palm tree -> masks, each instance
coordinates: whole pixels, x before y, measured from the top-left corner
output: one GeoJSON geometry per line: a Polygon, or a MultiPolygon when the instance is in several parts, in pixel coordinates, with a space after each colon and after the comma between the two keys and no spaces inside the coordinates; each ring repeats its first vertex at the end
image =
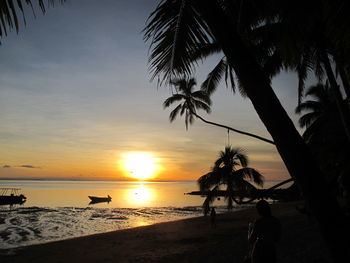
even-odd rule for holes
{"type": "Polygon", "coordinates": [[[225,198],[227,201],[227,208],[232,209],[234,202],[239,203],[237,196],[241,200],[253,187],[246,179],[253,181],[256,184],[262,186],[263,184],[263,176],[255,169],[248,167],[248,159],[241,148],[233,148],[230,146],[226,146],[224,151],[219,152],[219,157],[215,162],[212,171],[202,176],[197,180],[201,191],[207,191],[209,192],[203,204],[204,213],[206,214],[209,212],[210,204],[214,201],[215,195],[222,185],[226,185],[226,193],[225,198]]]}
{"type": "MultiPolygon", "coordinates": [[[[310,87],[305,95],[314,98],[303,102],[296,108],[296,113],[300,114],[306,111],[306,113],[300,117],[299,122],[300,126],[306,128],[303,136],[306,142],[307,142],[319,163],[321,169],[326,177],[331,190],[335,193],[339,192],[339,182],[341,174],[347,174],[350,152],[349,147],[349,143],[346,138],[337,110],[334,100],[330,95],[330,88],[328,82],[325,84],[319,84],[310,87]]],[[[344,100],[341,106],[346,107],[345,101],[344,100]]]]}
{"type": "Polygon", "coordinates": [[[304,83],[310,72],[313,71],[321,82],[326,76],[330,84],[330,94],[333,98],[344,128],[346,135],[350,142],[350,123],[348,117],[350,111],[346,108],[342,107],[342,96],[334,73],[331,65],[332,57],[338,69],[346,92],[348,89],[348,81],[345,72],[343,72],[344,62],[340,57],[344,57],[344,46],[339,49],[335,39],[327,35],[327,23],[330,13],[327,9],[335,5],[327,6],[326,1],[318,3],[309,0],[302,10],[295,8],[295,3],[287,1],[283,1],[278,3],[277,14],[281,17],[275,24],[268,23],[257,28],[253,33],[256,41],[264,42],[267,49],[275,49],[280,56],[280,66],[296,71],[299,78],[299,104],[305,87],[304,83]],[[277,27],[277,30],[262,30],[263,27],[277,27]]]}
{"type": "MultiPolygon", "coordinates": [[[[301,189],[304,197],[320,225],[321,231],[335,261],[347,256],[347,249],[339,236],[347,237],[350,231],[345,218],[334,196],[329,193],[327,184],[322,178],[320,169],[307,146],[279,101],[271,86],[270,77],[263,69],[256,54],[252,50],[249,40],[249,29],[271,21],[275,21],[278,17],[285,18],[289,14],[287,9],[279,14],[274,6],[263,6],[274,2],[278,8],[278,1],[249,1],[258,7],[249,10],[251,15],[245,23],[240,24],[240,4],[247,1],[230,1],[196,0],[190,1],[182,0],[163,0],[151,15],[145,30],[145,38],[152,41],[150,59],[153,76],[162,76],[166,79],[170,79],[175,75],[191,75],[196,64],[190,57],[201,46],[215,42],[219,44],[229,64],[233,69],[247,96],[251,101],[258,115],[271,135],[278,151],[289,172],[301,189]],[[276,12],[269,16],[264,16],[267,9],[276,12]]],[[[295,1],[289,3],[295,8],[295,1]]],[[[334,33],[329,35],[334,38],[334,33]]],[[[317,6],[317,2],[311,2],[317,6]]]]}
{"type": "Polygon", "coordinates": [[[194,120],[194,116],[196,115],[196,109],[204,109],[208,114],[212,110],[210,109],[211,101],[209,97],[206,93],[200,90],[198,91],[193,91],[196,84],[195,78],[186,79],[187,78],[173,79],[170,84],[174,85],[177,93],[166,99],[163,104],[164,108],[168,107],[175,102],[184,101],[177,105],[173,111],[169,115],[170,122],[173,122],[176,118],[179,113],[181,115],[185,114],[185,119],[186,131],[188,128],[188,124],[192,124],[194,120]]]}
{"type": "Polygon", "coordinates": [[[211,109],[210,110],[211,101],[208,93],[202,90],[194,91],[192,90],[196,84],[195,78],[182,78],[178,79],[171,80],[171,84],[175,86],[177,93],[166,99],[163,104],[164,108],[169,107],[172,103],[183,101],[183,102],[177,105],[173,111],[172,110],[169,116],[170,122],[173,122],[180,113],[180,117],[185,113],[185,117],[186,131],[188,128],[188,123],[192,124],[194,120],[194,116],[204,122],[212,125],[220,127],[245,135],[273,144],[275,143],[270,140],[257,135],[246,132],[224,125],[209,121],[197,114],[197,109],[202,109],[209,113],[211,109]]]}

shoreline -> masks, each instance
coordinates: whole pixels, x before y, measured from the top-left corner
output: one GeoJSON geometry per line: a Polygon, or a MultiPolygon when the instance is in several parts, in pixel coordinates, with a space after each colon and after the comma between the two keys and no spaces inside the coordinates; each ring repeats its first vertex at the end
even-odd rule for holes
{"type": "MultiPolygon", "coordinates": [[[[13,249],[2,250],[0,256],[2,263],[35,262],[148,262],[241,262],[246,254],[248,245],[247,240],[247,224],[255,219],[256,213],[254,207],[241,210],[217,215],[217,227],[211,227],[209,217],[197,217],[168,222],[157,223],[152,225],[138,227],[79,237],[13,249]]],[[[326,263],[330,262],[326,248],[321,237],[314,219],[301,214],[295,210],[296,203],[277,203],[272,205],[273,214],[281,220],[282,226],[282,238],[277,245],[277,255],[280,262],[322,262],[326,263]]]]}

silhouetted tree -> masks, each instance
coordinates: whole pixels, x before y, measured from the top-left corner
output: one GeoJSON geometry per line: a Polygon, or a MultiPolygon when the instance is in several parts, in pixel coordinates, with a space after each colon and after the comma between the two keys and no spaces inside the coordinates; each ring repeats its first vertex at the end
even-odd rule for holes
{"type": "Polygon", "coordinates": [[[203,204],[204,212],[206,215],[209,211],[210,205],[216,197],[215,192],[219,190],[221,186],[226,186],[226,197],[228,210],[232,208],[234,202],[239,203],[236,198],[240,198],[240,200],[247,195],[251,188],[255,188],[246,180],[251,180],[256,184],[262,186],[263,184],[263,176],[255,169],[248,167],[248,159],[241,148],[232,148],[231,146],[227,146],[224,151],[219,152],[219,157],[215,162],[212,171],[202,176],[197,180],[201,191],[209,191],[209,192],[203,204]]]}
{"type": "MultiPolygon", "coordinates": [[[[310,7],[310,2],[315,6],[320,5],[319,1],[311,1],[296,3],[299,1],[286,1],[295,9],[279,8],[279,1],[240,1],[198,0],[188,1],[165,0],[160,3],[149,19],[145,31],[145,38],[152,41],[150,59],[153,76],[164,76],[163,80],[169,80],[175,75],[191,75],[196,63],[190,58],[201,46],[215,43],[219,44],[229,64],[233,68],[236,75],[247,96],[251,101],[257,113],[272,137],[277,149],[289,172],[301,188],[303,195],[319,223],[323,235],[335,260],[340,260],[349,254],[342,240],[345,240],[349,232],[349,227],[343,214],[334,196],[328,192],[328,186],[322,178],[320,170],[310,151],[280,103],[271,86],[271,79],[259,61],[259,57],[254,51],[249,36],[251,29],[263,24],[287,18],[290,13],[306,4],[310,7]],[[253,3],[256,7],[248,10],[249,17],[241,17],[242,3],[253,3]],[[245,23],[240,22],[244,19],[245,23]]],[[[341,26],[346,32],[346,28],[341,23],[332,27],[341,26]]],[[[329,37],[335,37],[330,31],[326,30],[329,37]]],[[[338,45],[342,48],[347,45],[338,45]]],[[[330,1],[325,1],[331,5],[330,1]]]]}
{"type": "MultiPolygon", "coordinates": [[[[347,184],[350,168],[350,146],[343,129],[337,110],[335,103],[330,94],[330,89],[328,83],[324,84],[320,83],[309,88],[306,93],[306,97],[312,97],[313,99],[302,102],[296,109],[296,113],[304,113],[299,120],[300,126],[306,128],[303,136],[319,163],[321,169],[328,183],[330,190],[336,194],[341,198],[344,198],[343,193],[350,190],[347,184]]],[[[347,107],[346,102],[343,100],[342,107],[347,107]]]]}
{"type": "Polygon", "coordinates": [[[208,95],[204,92],[200,90],[194,92],[194,89],[196,82],[194,78],[187,79],[183,78],[181,79],[175,79],[171,81],[171,84],[175,86],[176,93],[170,97],[165,100],[163,104],[164,108],[168,107],[172,104],[176,102],[180,102],[170,114],[169,116],[170,122],[174,121],[178,114],[182,115],[185,114],[185,121],[186,129],[188,129],[188,124],[192,124],[196,115],[196,109],[204,109],[208,114],[212,110],[210,109],[211,101],[208,95]]]}
{"type": "Polygon", "coordinates": [[[171,84],[175,86],[176,93],[170,97],[165,100],[163,104],[164,108],[168,107],[172,104],[176,102],[180,102],[170,114],[169,116],[170,122],[174,121],[178,114],[182,115],[185,114],[185,119],[186,129],[188,129],[188,123],[192,124],[194,120],[194,116],[204,122],[212,125],[220,127],[245,135],[273,144],[275,143],[270,140],[257,135],[253,134],[243,131],[224,125],[207,120],[197,114],[197,109],[202,109],[209,113],[210,113],[210,109],[211,101],[208,93],[202,90],[194,91],[193,89],[196,84],[195,78],[185,79],[187,78],[181,78],[179,79],[171,80],[171,84]]]}

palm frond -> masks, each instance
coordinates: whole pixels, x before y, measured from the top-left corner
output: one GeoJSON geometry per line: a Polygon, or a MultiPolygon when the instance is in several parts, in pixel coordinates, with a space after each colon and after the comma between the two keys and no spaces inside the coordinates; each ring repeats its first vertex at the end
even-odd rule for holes
{"type": "Polygon", "coordinates": [[[248,156],[244,154],[242,149],[238,148],[237,147],[237,151],[236,158],[239,159],[240,163],[242,167],[247,167],[249,162],[248,160],[248,156]]]}
{"type": "Polygon", "coordinates": [[[322,106],[319,102],[315,101],[311,101],[310,100],[306,101],[297,106],[295,110],[295,113],[301,113],[303,111],[312,111],[321,112],[322,110],[322,106]]]}
{"type": "Polygon", "coordinates": [[[329,83],[322,84],[321,82],[316,85],[310,86],[306,92],[306,96],[312,97],[316,100],[308,100],[303,102],[296,107],[295,112],[299,114],[304,111],[310,111],[300,117],[299,122],[300,127],[305,127],[308,129],[313,123],[319,119],[335,105],[331,98],[329,90],[329,83]]]}
{"type": "Polygon", "coordinates": [[[159,4],[155,11],[153,11],[148,19],[144,31],[144,37],[145,41],[152,41],[150,46],[151,52],[149,57],[150,69],[153,73],[152,80],[157,76],[161,76],[161,81],[168,80],[175,76],[187,76],[192,73],[195,62],[192,61],[192,54],[198,51],[200,46],[213,43],[213,38],[207,26],[199,14],[194,7],[192,1],[181,0],[165,1],[159,4]]]}
{"type": "Polygon", "coordinates": [[[321,83],[316,84],[309,87],[305,95],[308,96],[314,97],[316,99],[321,103],[330,103],[331,101],[330,89],[329,84],[327,81],[325,84],[321,83]]]}
{"type": "Polygon", "coordinates": [[[211,109],[209,105],[203,102],[198,100],[194,100],[193,103],[197,109],[202,109],[206,111],[208,113],[212,112],[211,111],[211,109]]]}
{"type": "Polygon", "coordinates": [[[320,117],[320,114],[314,112],[310,112],[303,115],[303,116],[299,118],[299,124],[301,128],[307,127],[305,128],[307,128],[315,121],[320,117]]]}
{"type": "Polygon", "coordinates": [[[169,107],[170,105],[176,102],[180,101],[184,99],[184,96],[181,94],[174,94],[174,95],[168,98],[164,101],[163,106],[165,108],[169,107]]]}
{"type": "MultiPolygon", "coordinates": [[[[20,26],[20,20],[17,13],[20,12],[23,20],[24,25],[26,25],[26,21],[24,12],[23,3],[24,3],[30,6],[35,16],[33,5],[34,0],[2,0],[0,3],[0,37],[7,36],[8,31],[14,28],[18,34],[20,26]]],[[[55,2],[63,4],[67,0],[46,0],[47,4],[44,3],[44,0],[36,0],[37,3],[42,13],[46,13],[46,6],[54,6],[55,2]]]]}
{"type": "Polygon", "coordinates": [[[209,107],[212,103],[212,102],[208,94],[205,92],[201,90],[199,90],[194,92],[190,95],[194,98],[199,99],[203,102],[207,104],[208,104],[209,107]]]}
{"type": "Polygon", "coordinates": [[[298,86],[298,104],[300,104],[303,96],[305,86],[305,82],[307,78],[309,71],[311,71],[313,67],[313,65],[310,56],[310,51],[306,51],[303,55],[299,64],[297,65],[296,69],[298,76],[298,81],[299,79],[298,86]]]}
{"type": "Polygon", "coordinates": [[[283,65],[281,57],[278,51],[275,51],[274,53],[265,60],[263,67],[264,72],[271,78],[279,74],[283,66],[281,65],[283,65]]]}
{"type": "Polygon", "coordinates": [[[210,95],[215,91],[223,76],[228,66],[224,57],[219,62],[214,68],[208,75],[206,79],[201,85],[201,89],[207,93],[209,95],[210,95]]]}
{"type": "Polygon", "coordinates": [[[212,189],[212,187],[220,185],[221,179],[220,173],[216,172],[210,172],[200,177],[197,181],[198,184],[200,188],[200,191],[207,191],[211,189],[212,189]]]}
{"type": "Polygon", "coordinates": [[[171,112],[169,116],[170,123],[171,122],[173,122],[176,118],[180,110],[181,110],[182,104],[180,104],[172,111],[171,112]]]}
{"type": "Polygon", "coordinates": [[[243,179],[247,179],[252,181],[258,185],[261,186],[263,185],[264,179],[263,175],[260,172],[253,168],[248,167],[244,167],[234,172],[234,176],[237,176],[243,179]]]}
{"type": "MultiPolygon", "coordinates": [[[[232,92],[235,93],[236,89],[235,79],[234,74],[234,70],[229,63],[226,62],[227,66],[228,65],[226,69],[226,76],[227,74],[228,73],[231,85],[232,92]]],[[[243,94],[241,91],[241,95],[244,96],[246,95],[245,91],[243,94]]],[[[225,77],[226,85],[227,86],[228,86],[227,83],[227,77],[225,77]]]]}
{"type": "Polygon", "coordinates": [[[222,52],[221,46],[217,43],[216,42],[212,43],[206,43],[198,46],[198,48],[192,55],[191,53],[191,58],[193,62],[200,60],[202,60],[207,57],[211,55],[213,55],[222,52]]]}

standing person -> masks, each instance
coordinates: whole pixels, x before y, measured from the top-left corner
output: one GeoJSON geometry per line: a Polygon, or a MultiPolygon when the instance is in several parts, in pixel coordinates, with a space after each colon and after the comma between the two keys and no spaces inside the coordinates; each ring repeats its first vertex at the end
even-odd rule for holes
{"type": "Polygon", "coordinates": [[[212,207],[210,215],[211,219],[211,226],[214,227],[216,226],[216,212],[214,207],[212,207]]]}
{"type": "Polygon", "coordinates": [[[248,239],[252,247],[251,260],[252,263],[276,263],[276,258],[275,243],[280,239],[281,233],[281,225],[279,220],[272,215],[270,205],[264,200],[260,200],[256,205],[257,211],[260,217],[256,219],[250,230],[248,235],[248,239]]]}

